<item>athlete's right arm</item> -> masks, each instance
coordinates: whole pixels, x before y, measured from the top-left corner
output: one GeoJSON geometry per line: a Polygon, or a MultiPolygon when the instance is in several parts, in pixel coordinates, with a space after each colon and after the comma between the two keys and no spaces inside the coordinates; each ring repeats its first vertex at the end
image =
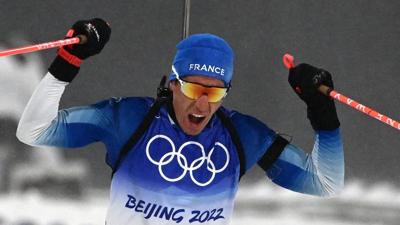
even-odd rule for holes
{"type": "Polygon", "coordinates": [[[17,135],[18,139],[25,143],[32,145],[52,145],[66,147],[75,147],[84,145],[101,139],[105,132],[104,128],[110,123],[102,113],[94,106],[79,107],[58,111],[59,102],[66,85],[78,74],[80,66],[83,60],[100,52],[108,41],[110,37],[111,30],[108,24],[102,19],[96,18],[89,20],[83,20],[76,22],[68,32],[66,37],[71,37],[79,35],[84,35],[87,41],[83,44],[71,45],[59,48],[57,56],[49,68],[49,72],[41,82],[33,94],[20,120],[17,130],[17,135]]]}
{"type": "Polygon", "coordinates": [[[76,107],[59,111],[59,103],[66,86],[68,83],[55,78],[52,74],[48,73],[42,80],[36,89],[26,107],[19,122],[17,130],[17,138],[24,143],[31,145],[48,145],[62,147],[79,147],[97,141],[103,140],[112,129],[111,122],[100,110],[96,105],[76,107]]]}

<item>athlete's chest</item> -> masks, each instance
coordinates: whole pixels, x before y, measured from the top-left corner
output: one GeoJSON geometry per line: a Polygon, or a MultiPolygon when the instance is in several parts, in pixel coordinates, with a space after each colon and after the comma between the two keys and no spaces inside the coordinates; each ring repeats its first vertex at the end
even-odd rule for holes
{"type": "Polygon", "coordinates": [[[238,181],[239,171],[239,161],[235,146],[232,141],[229,132],[221,123],[215,122],[212,128],[206,128],[199,136],[189,136],[184,134],[179,127],[174,126],[170,118],[166,115],[160,114],[154,120],[148,129],[136,144],[123,161],[117,173],[127,181],[124,182],[130,182],[154,191],[168,191],[173,190],[174,194],[178,189],[182,194],[201,191],[210,194],[224,191],[236,187],[238,181]]]}

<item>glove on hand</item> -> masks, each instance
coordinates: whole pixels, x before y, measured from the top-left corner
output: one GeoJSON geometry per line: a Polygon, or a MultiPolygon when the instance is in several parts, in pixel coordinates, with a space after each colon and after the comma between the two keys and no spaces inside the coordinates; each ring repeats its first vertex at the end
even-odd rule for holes
{"type": "Polygon", "coordinates": [[[314,130],[333,130],[339,127],[340,123],[337,116],[334,100],[318,91],[318,87],[323,84],[333,89],[333,83],[331,74],[327,71],[315,67],[308,64],[303,63],[289,70],[289,83],[296,93],[307,105],[307,116],[314,130]]]}
{"type": "Polygon", "coordinates": [[[103,20],[99,18],[94,19],[77,21],[67,33],[66,38],[75,37],[73,36],[81,35],[85,36],[87,39],[86,43],[82,44],[78,44],[65,46],[59,48],[57,56],[49,68],[49,72],[58,79],[62,81],[71,82],[76,75],[79,71],[80,66],[83,60],[87,58],[96,54],[100,53],[103,48],[110,38],[111,30],[110,26],[103,20]]]}

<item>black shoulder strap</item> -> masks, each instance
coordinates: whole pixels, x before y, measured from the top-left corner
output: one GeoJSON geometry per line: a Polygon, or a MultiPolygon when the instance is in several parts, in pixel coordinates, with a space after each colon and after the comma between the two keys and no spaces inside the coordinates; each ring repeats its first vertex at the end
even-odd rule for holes
{"type": "Polygon", "coordinates": [[[155,117],[164,101],[162,101],[156,100],[143,120],[139,126],[130,138],[125,144],[122,149],[116,162],[116,163],[113,168],[112,174],[114,174],[119,167],[122,161],[122,160],[129,152],[139,140],[143,135],[146,130],[147,130],[154,118],[155,117]]]}
{"type": "Polygon", "coordinates": [[[258,165],[265,171],[267,171],[273,164],[278,158],[284,149],[285,147],[289,142],[289,141],[279,135],[278,134],[275,140],[266,152],[262,158],[258,161],[258,165]]]}
{"type": "Polygon", "coordinates": [[[112,175],[112,177],[119,167],[122,161],[129,152],[139,140],[143,135],[148,128],[159,111],[161,107],[170,97],[170,91],[165,87],[166,77],[164,75],[157,90],[157,98],[151,107],[143,120],[136,130],[125,144],[121,150],[117,160],[113,168],[112,175]]]}
{"type": "Polygon", "coordinates": [[[238,134],[236,129],[233,124],[230,118],[223,112],[219,109],[216,113],[217,115],[221,120],[223,124],[228,130],[233,141],[236,147],[239,158],[240,164],[240,175],[239,180],[245,174],[246,170],[246,164],[244,150],[238,134]]]}

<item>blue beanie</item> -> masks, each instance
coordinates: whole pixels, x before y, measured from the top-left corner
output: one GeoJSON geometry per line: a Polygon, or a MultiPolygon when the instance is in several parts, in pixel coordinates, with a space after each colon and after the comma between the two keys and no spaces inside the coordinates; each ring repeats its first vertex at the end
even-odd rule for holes
{"type": "Polygon", "coordinates": [[[233,73],[233,68],[234,54],[232,49],[225,40],[215,35],[209,34],[194,34],[183,40],[176,46],[177,50],[173,63],[172,62],[173,71],[169,79],[174,81],[176,77],[175,71],[179,76],[181,78],[192,75],[201,75],[211,77],[223,81],[225,85],[229,85],[231,81],[233,73]]]}

